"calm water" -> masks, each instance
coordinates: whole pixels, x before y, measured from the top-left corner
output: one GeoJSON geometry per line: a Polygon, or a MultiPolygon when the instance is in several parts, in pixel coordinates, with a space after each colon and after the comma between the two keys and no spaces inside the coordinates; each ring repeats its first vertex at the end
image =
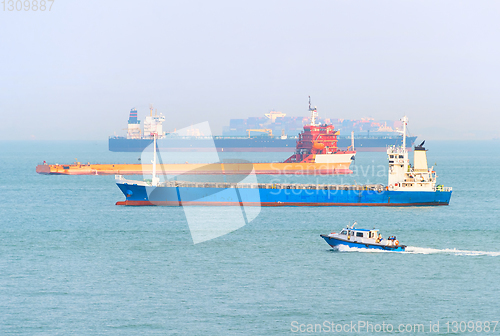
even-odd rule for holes
{"type": "MultiPolygon", "coordinates": [[[[428,334],[429,321],[440,324],[440,334],[449,335],[444,324],[448,321],[498,321],[500,265],[500,143],[491,141],[475,143],[427,142],[429,164],[436,163],[440,183],[455,188],[449,207],[396,208],[292,208],[262,208],[258,217],[246,226],[220,238],[194,245],[182,208],[114,206],[115,202],[124,199],[111,176],[43,176],[35,173],[35,165],[45,160],[52,163],[87,162],[136,162],[139,153],[109,153],[104,142],[1,142],[0,163],[0,334],[52,335],[87,334],[120,335],[153,334],[222,335],[272,335],[293,334],[292,322],[299,324],[347,323],[365,321],[375,324],[424,324],[428,334]],[[410,253],[333,251],[318,235],[339,229],[355,219],[361,227],[379,227],[385,236],[395,234],[401,242],[410,246],[410,253]]],[[[319,178],[320,183],[385,183],[387,159],[384,153],[358,153],[355,176],[319,178]],[[386,167],[378,175],[379,165],[386,167]]],[[[287,154],[225,154],[227,158],[272,159],[286,158],[287,154]]],[[[286,181],[311,182],[316,178],[287,177],[286,181]]],[[[348,334],[382,334],[357,330],[348,334]]],[[[269,181],[274,177],[259,177],[259,181],[269,181]]]]}

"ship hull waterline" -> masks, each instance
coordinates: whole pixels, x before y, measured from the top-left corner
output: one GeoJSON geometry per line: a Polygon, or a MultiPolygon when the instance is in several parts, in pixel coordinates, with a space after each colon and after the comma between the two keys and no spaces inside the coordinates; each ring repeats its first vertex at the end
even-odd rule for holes
{"type": "Polygon", "coordinates": [[[319,235],[333,248],[337,248],[340,246],[346,246],[352,248],[379,250],[388,251],[401,252],[405,251],[406,247],[405,245],[391,246],[384,245],[380,244],[360,243],[353,241],[349,241],[333,238],[326,235],[319,235]]]}
{"type": "Polygon", "coordinates": [[[291,206],[389,206],[397,207],[408,206],[432,206],[449,205],[452,191],[402,191],[384,190],[380,191],[366,190],[318,190],[296,189],[258,189],[236,188],[206,188],[184,187],[153,187],[121,183],[116,183],[126,197],[126,201],[119,201],[115,205],[144,206],[150,206],[154,205],[163,206],[264,206],[268,207],[291,206]]]}

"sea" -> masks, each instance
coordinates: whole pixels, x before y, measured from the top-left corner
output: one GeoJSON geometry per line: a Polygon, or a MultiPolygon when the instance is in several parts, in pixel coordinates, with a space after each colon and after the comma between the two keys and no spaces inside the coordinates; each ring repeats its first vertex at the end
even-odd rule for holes
{"type": "MultiPolygon", "coordinates": [[[[112,176],[68,176],[38,175],[35,166],[42,163],[133,163],[138,162],[141,153],[114,153],[108,151],[106,141],[33,141],[0,141],[0,335],[286,335],[311,334],[374,335],[388,334],[479,335],[500,333],[500,143],[496,141],[427,141],[428,161],[438,173],[438,183],[454,188],[450,206],[432,207],[261,207],[254,219],[226,235],[194,244],[183,207],[131,207],[114,205],[124,199],[112,176]],[[358,228],[379,228],[383,236],[396,235],[401,244],[408,245],[407,252],[370,252],[354,249],[333,250],[320,236],[341,229],[356,221],[358,228]]],[[[358,152],[351,176],[257,176],[259,182],[327,183],[387,183],[387,158],[385,152],[358,152]]],[[[221,153],[224,159],[245,159],[251,161],[284,160],[290,153],[221,153]]],[[[224,208],[207,215],[207,223],[224,214],[224,208]]]]}

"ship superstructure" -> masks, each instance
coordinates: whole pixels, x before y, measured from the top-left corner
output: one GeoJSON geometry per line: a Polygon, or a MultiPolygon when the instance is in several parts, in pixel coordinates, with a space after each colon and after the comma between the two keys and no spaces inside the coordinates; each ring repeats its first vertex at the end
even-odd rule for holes
{"type": "Polygon", "coordinates": [[[337,136],[339,132],[335,130],[333,125],[323,124],[317,123],[318,112],[316,107],[312,108],[311,106],[310,97],[309,98],[309,111],[311,114],[311,121],[309,125],[305,125],[303,130],[299,135],[296,146],[296,152],[285,161],[287,163],[302,162],[306,163],[310,162],[319,163],[329,163],[336,162],[340,160],[346,161],[349,160],[354,160],[355,150],[346,150],[342,151],[337,148],[337,136]]]}
{"type": "Polygon", "coordinates": [[[150,141],[153,140],[152,134],[156,134],[159,139],[163,138],[165,136],[165,132],[163,130],[163,122],[165,121],[165,117],[160,113],[159,116],[156,109],[153,116],[153,108],[154,107],[150,106],[150,115],[145,118],[144,123],[144,137],[143,135],[138,118],[137,109],[133,108],[130,112],[128,123],[126,140],[140,140],[145,139],[150,141]]]}
{"type": "Polygon", "coordinates": [[[127,134],[127,139],[141,139],[142,133],[142,131],[140,125],[140,121],[138,120],[137,113],[137,109],[133,108],[130,112],[128,123],[127,134]]]}
{"type": "Polygon", "coordinates": [[[165,121],[165,117],[160,113],[159,116],[156,109],[153,116],[153,108],[154,107],[150,106],[150,115],[145,118],[144,125],[144,138],[149,139],[153,139],[153,134],[156,134],[157,139],[161,139],[165,136],[165,132],[163,130],[163,122],[165,121]]]}
{"type": "MultiPolygon", "coordinates": [[[[389,146],[387,152],[389,163],[388,189],[398,191],[436,191],[436,173],[433,169],[428,167],[426,149],[423,147],[425,140],[419,145],[414,147],[414,162],[413,167],[410,163],[408,157],[408,152],[405,147],[406,138],[403,134],[403,147],[389,146]]],[[[406,128],[408,120],[406,116],[402,119],[403,125],[403,132],[406,132],[406,128]]]]}

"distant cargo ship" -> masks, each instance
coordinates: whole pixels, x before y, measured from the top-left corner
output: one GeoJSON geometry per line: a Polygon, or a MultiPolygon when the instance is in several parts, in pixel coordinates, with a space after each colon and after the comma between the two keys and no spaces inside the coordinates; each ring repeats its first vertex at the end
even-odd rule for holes
{"type": "MultiPolygon", "coordinates": [[[[158,134],[161,141],[158,144],[160,150],[177,151],[199,151],[210,150],[215,145],[218,151],[235,152],[293,152],[299,139],[298,135],[304,126],[310,123],[310,117],[286,117],[285,113],[273,111],[262,117],[253,117],[246,119],[230,119],[230,126],[224,127],[223,136],[204,136],[193,130],[193,134],[189,136],[176,136],[175,132],[168,133],[163,131],[164,115],[154,113],[151,107],[150,114],[144,121],[144,131],[142,131],[137,115],[137,109],[131,109],[126,136],[113,136],[109,138],[109,150],[116,152],[140,152],[153,143],[152,133],[158,134]]],[[[402,146],[402,136],[398,130],[401,125],[399,121],[376,121],[372,119],[353,120],[318,118],[318,122],[322,124],[332,124],[339,133],[337,137],[337,147],[344,148],[350,146],[354,136],[355,151],[385,151],[388,146],[402,146]]],[[[407,136],[408,149],[412,147],[416,139],[416,136],[407,136]]]]}

